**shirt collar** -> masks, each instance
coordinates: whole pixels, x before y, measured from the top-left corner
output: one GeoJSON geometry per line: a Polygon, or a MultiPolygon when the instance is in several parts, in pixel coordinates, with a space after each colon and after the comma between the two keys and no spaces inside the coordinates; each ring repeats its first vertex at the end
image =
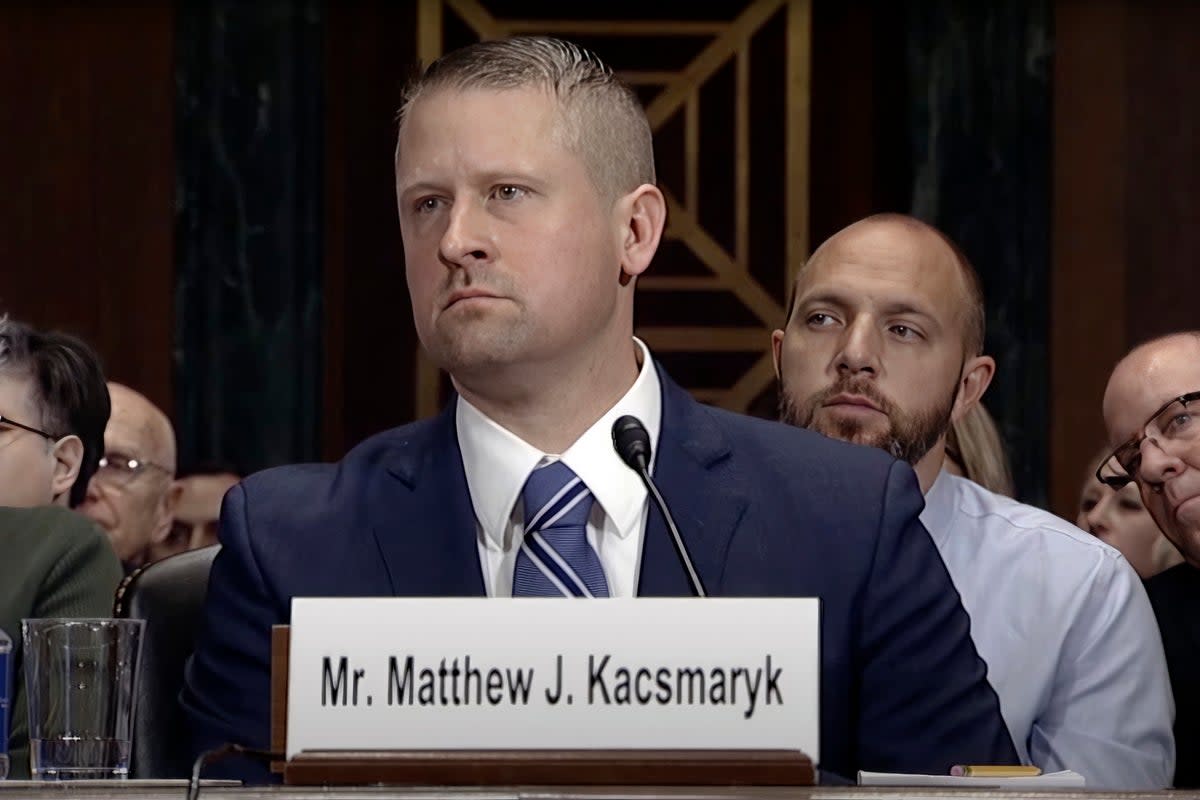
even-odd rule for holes
{"type": "Polygon", "coordinates": [[[925,497],[925,507],[920,516],[920,520],[938,545],[944,544],[953,520],[958,500],[958,487],[956,482],[960,479],[942,469],[925,497]]]}
{"type": "Polygon", "coordinates": [[[656,453],[661,425],[661,388],[658,375],[646,344],[634,337],[641,361],[638,377],[624,396],[590,427],[563,454],[545,454],[495,422],[461,396],[456,401],[456,427],[467,482],[476,518],[486,536],[494,545],[503,547],[504,536],[514,508],[528,475],[540,462],[559,458],[581,478],[615,526],[622,539],[637,527],[647,493],[638,476],[617,455],[612,445],[611,426],[618,417],[628,414],[635,416],[645,424],[652,446],[652,454],[656,453]]]}

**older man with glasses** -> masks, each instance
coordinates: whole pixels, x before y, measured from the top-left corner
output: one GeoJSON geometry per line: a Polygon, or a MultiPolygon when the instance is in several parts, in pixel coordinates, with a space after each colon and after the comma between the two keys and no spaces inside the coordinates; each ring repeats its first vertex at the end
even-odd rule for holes
{"type": "Polygon", "coordinates": [[[173,428],[166,415],[143,395],[121,384],[109,383],[108,387],[112,402],[112,414],[104,434],[105,451],[80,510],[101,526],[108,534],[114,549],[127,570],[131,571],[145,563],[148,548],[165,540],[170,532],[180,489],[173,481],[176,468],[176,446],[173,428]]]}
{"type": "Polygon", "coordinates": [[[1139,346],[1118,363],[1110,377],[1102,406],[1112,454],[1097,470],[1097,479],[1117,489],[1135,481],[1145,505],[1167,539],[1179,549],[1186,561],[1148,580],[1146,586],[1162,634],[1176,705],[1175,733],[1177,749],[1176,788],[1200,788],[1200,683],[1196,679],[1200,664],[1200,432],[1200,331],[1172,334],[1139,346]]]}

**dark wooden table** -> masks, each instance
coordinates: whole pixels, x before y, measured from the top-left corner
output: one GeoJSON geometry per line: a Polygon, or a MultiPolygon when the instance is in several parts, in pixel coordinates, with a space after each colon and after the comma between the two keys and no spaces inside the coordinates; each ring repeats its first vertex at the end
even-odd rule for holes
{"type": "MultiPolygon", "coordinates": [[[[889,800],[933,798],[968,798],[972,800],[1012,800],[1025,797],[1036,797],[1048,800],[1085,800],[1095,798],[1114,800],[1145,800],[1200,796],[1194,792],[1101,792],[1050,790],[1040,792],[933,788],[846,787],[750,788],[570,787],[429,788],[385,787],[241,787],[206,783],[200,794],[201,800],[504,800],[889,800]]],[[[185,781],[167,782],[112,781],[32,784],[28,782],[0,782],[0,800],[78,798],[82,800],[185,800],[187,789],[185,781]]]]}

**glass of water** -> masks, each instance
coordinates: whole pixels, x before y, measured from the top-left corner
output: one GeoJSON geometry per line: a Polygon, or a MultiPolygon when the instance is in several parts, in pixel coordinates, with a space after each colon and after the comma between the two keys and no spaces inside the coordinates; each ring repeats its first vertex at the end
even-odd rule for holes
{"type": "Polygon", "coordinates": [[[144,622],[140,620],[97,619],[27,619],[22,621],[32,777],[44,780],[127,778],[131,753],[133,716],[136,701],[137,673],[144,622]]]}

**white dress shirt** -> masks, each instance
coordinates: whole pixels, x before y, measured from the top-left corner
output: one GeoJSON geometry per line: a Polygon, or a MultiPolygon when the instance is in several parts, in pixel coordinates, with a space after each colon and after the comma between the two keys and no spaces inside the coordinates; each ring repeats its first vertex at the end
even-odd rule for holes
{"type": "Polygon", "coordinates": [[[560,459],[585,482],[595,499],[587,526],[588,539],[600,558],[612,597],[635,597],[641,549],[647,517],[648,494],[638,475],[622,461],[613,448],[611,430],[614,420],[629,413],[642,421],[650,437],[652,453],[656,453],[661,425],[661,388],[657,372],[645,344],[635,338],[641,365],[637,379],[627,393],[562,454],[545,454],[498,424],[460,396],[456,408],[457,435],[477,525],[478,549],[488,596],[511,597],[513,573],[524,530],[524,511],[520,493],[531,471],[542,462],[560,459]]]}
{"type": "Polygon", "coordinates": [[[942,472],[928,493],[921,519],[935,541],[971,620],[972,637],[999,698],[1002,714],[1023,762],[1050,771],[1071,769],[1083,775],[1089,789],[1159,789],[1171,785],[1174,768],[1173,701],[1156,621],[1139,578],[1118,551],[1051,514],[991,492],[970,481],[942,472]]]}

